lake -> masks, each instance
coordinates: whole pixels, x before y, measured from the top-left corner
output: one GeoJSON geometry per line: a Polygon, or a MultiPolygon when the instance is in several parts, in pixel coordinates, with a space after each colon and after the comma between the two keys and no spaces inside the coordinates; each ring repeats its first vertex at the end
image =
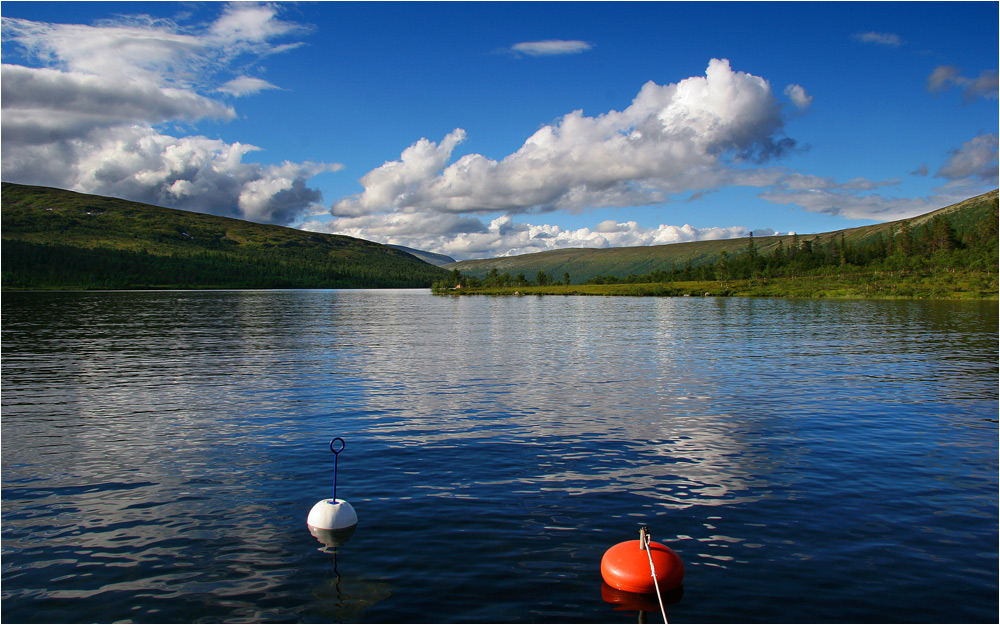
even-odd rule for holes
{"type": "Polygon", "coordinates": [[[998,307],[996,302],[771,300],[767,299],[433,296],[425,291],[299,291],[8,293],[2,301],[2,620],[6,622],[633,622],[662,620],[658,611],[644,616],[602,600],[601,556],[613,544],[637,538],[641,524],[685,561],[684,595],[666,608],[670,622],[998,622],[998,307]],[[304,520],[314,503],[331,495],[335,436],[347,441],[338,458],[337,495],[353,504],[360,522],[346,544],[327,548],[309,533],[304,520]]]}

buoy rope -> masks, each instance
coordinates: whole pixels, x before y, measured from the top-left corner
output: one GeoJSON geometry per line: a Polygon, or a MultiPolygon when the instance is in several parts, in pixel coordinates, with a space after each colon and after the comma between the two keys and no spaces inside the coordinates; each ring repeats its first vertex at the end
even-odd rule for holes
{"type": "Polygon", "coordinates": [[[641,532],[641,537],[644,544],[642,548],[646,550],[650,566],[656,592],[664,621],[666,625],[668,622],[655,570],[655,567],[652,559],[650,547],[651,536],[646,532],[641,532]]]}

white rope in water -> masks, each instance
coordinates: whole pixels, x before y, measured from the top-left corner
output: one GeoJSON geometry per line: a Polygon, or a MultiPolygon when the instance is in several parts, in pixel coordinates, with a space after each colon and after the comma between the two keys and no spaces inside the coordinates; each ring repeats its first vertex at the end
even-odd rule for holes
{"type": "Polygon", "coordinates": [[[657,580],[657,578],[651,554],[650,545],[651,537],[647,532],[642,532],[643,547],[647,552],[648,557],[655,588],[665,625],[668,622],[662,598],[657,580]]]}

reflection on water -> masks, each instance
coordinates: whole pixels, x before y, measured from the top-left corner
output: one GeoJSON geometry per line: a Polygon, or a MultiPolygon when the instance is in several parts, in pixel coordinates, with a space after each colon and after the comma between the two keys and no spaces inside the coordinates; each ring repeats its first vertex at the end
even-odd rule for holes
{"type": "Polygon", "coordinates": [[[682,298],[442,298],[418,291],[193,292],[8,294],[2,305],[3,619],[11,621],[307,621],[443,622],[634,621],[603,600],[598,565],[603,550],[645,525],[686,560],[685,597],[669,610],[681,621],[996,621],[997,307],[995,303],[731,300],[682,298]],[[304,524],[310,506],[329,494],[332,435],[351,442],[339,463],[339,493],[356,507],[360,525],[347,543],[314,536],[304,524]]]}
{"type": "MultiPolygon", "coordinates": [[[[573,495],[594,495],[624,489],[656,499],[661,506],[686,508],[694,499],[701,503],[751,501],[760,495],[748,492],[759,482],[752,476],[767,472],[775,459],[744,454],[747,438],[755,439],[766,422],[736,423],[743,400],[738,396],[720,396],[718,377],[728,375],[695,353],[678,351],[676,333],[701,322],[690,308],[678,307],[679,300],[625,300],[595,311],[590,299],[527,299],[523,320],[512,322],[502,300],[487,300],[475,314],[468,314],[446,336],[427,336],[416,350],[411,344],[383,343],[375,356],[361,361],[368,377],[379,380],[377,391],[369,393],[369,404],[379,416],[364,428],[393,446],[454,445],[457,440],[499,445],[508,440],[519,447],[514,456],[532,453],[532,463],[500,479],[488,474],[473,480],[465,471],[440,493],[459,497],[473,482],[507,487],[514,492],[545,490],[548,483],[573,495]],[[705,403],[711,397],[716,405],[706,414],[705,403]]],[[[417,316],[392,317],[392,327],[409,327],[407,334],[426,334],[417,316]]],[[[383,335],[388,329],[377,322],[364,329],[372,336],[383,335]]]]}

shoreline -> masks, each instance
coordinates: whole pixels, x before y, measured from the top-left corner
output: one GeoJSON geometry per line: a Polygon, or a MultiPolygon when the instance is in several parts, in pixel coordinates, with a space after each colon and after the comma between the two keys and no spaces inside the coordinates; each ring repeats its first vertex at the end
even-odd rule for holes
{"type": "Polygon", "coordinates": [[[435,295],[486,295],[503,296],[536,295],[692,297],[765,297],[807,299],[866,299],[870,300],[915,299],[969,301],[999,301],[996,275],[990,275],[986,283],[973,283],[969,278],[983,280],[983,276],[954,275],[938,276],[908,275],[895,278],[866,274],[832,279],[828,276],[816,276],[718,281],[690,281],[663,283],[631,283],[460,288],[433,289],[435,295]]]}

